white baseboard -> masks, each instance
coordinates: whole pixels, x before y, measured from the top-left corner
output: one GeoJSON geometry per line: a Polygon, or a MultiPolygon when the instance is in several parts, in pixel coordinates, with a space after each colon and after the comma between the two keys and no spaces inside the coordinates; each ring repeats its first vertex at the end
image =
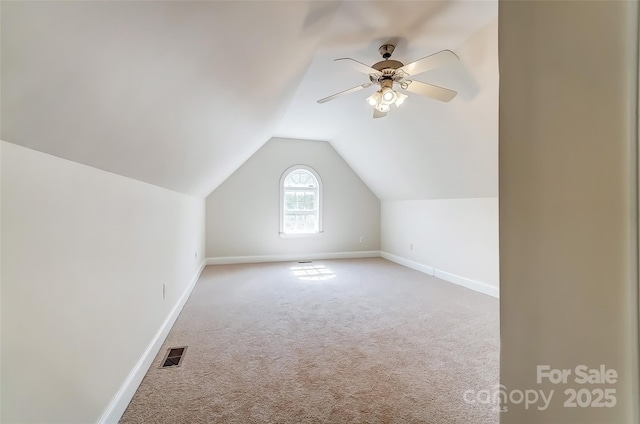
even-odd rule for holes
{"type": "Polygon", "coordinates": [[[435,269],[434,276],[447,281],[470,289],[493,297],[495,298],[499,298],[499,289],[496,287],[488,285],[488,284],[473,280],[443,271],[435,269]]]}
{"type": "Polygon", "coordinates": [[[267,255],[247,256],[217,257],[206,258],[206,265],[222,265],[231,264],[254,263],[277,262],[286,262],[306,260],[348,259],[380,257],[380,251],[357,251],[353,252],[336,252],[297,254],[267,255]]]}
{"type": "Polygon", "coordinates": [[[132,370],[99,419],[97,424],[115,424],[119,421],[149,368],[160,349],[172,327],[190,295],[194,287],[206,265],[206,261],[203,261],[195,275],[157,332],[145,351],[132,370]]]}
{"type": "Polygon", "coordinates": [[[408,259],[404,258],[382,251],[379,255],[383,258],[407,267],[424,273],[433,276],[434,274],[434,268],[408,259]]]}
{"type": "Polygon", "coordinates": [[[404,258],[383,251],[379,253],[381,257],[407,267],[441,279],[464,287],[499,299],[499,288],[489,285],[485,283],[473,280],[450,273],[404,258]]]}

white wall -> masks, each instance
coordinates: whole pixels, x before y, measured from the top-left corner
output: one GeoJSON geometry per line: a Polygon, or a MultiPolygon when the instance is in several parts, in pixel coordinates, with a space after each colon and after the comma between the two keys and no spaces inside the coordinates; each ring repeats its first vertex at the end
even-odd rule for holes
{"type": "Polygon", "coordinates": [[[500,1],[499,29],[500,81],[500,207],[501,383],[510,389],[556,391],[548,410],[509,403],[500,423],[626,424],[638,422],[638,315],[637,184],[638,2],[528,2],[500,1]],[[575,371],[577,365],[600,366],[616,370],[619,377],[616,384],[576,385],[574,371],[565,384],[536,383],[536,366],[542,365],[575,371]],[[566,388],[583,389],[616,389],[616,407],[564,407],[566,388]]]}
{"type": "Polygon", "coordinates": [[[2,142],[0,142],[0,422],[2,422],[2,347],[2,316],[3,318],[2,309],[2,243],[2,224],[1,226],[2,218],[2,162],[2,142]]]}
{"type": "Polygon", "coordinates": [[[206,254],[210,258],[271,255],[294,255],[314,253],[346,252],[380,250],[380,203],[377,198],[327,142],[273,138],[268,142],[206,199],[206,254]],[[307,165],[315,169],[321,177],[324,190],[323,199],[323,234],[317,236],[285,238],[279,237],[279,184],[282,173],[289,167],[298,164],[307,165]],[[362,235],[365,242],[359,242],[362,235]]]}
{"type": "Polygon", "coordinates": [[[164,320],[199,270],[204,254],[204,200],[180,194],[11,144],[1,142],[2,305],[2,422],[11,423],[88,423],[97,421],[156,334],[164,320]],[[163,283],[168,288],[163,300],[163,283]]]}
{"type": "Polygon", "coordinates": [[[406,265],[420,265],[427,268],[433,268],[436,275],[446,279],[464,279],[472,288],[474,283],[488,286],[490,294],[496,294],[499,281],[498,248],[498,198],[471,198],[469,199],[439,199],[429,200],[383,201],[381,219],[382,226],[381,247],[383,252],[414,262],[406,265]]]}

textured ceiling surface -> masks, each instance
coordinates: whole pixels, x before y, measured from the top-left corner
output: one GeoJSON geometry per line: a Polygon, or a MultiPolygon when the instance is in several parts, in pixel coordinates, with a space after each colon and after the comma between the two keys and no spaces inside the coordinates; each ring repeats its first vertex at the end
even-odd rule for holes
{"type": "Polygon", "coordinates": [[[329,141],[380,199],[410,199],[497,196],[497,1],[446,1],[340,2],[319,1],[165,2],[58,1],[1,3],[1,98],[2,140],[188,194],[205,197],[273,136],[329,141]],[[447,104],[412,94],[401,108],[392,110],[385,119],[372,119],[372,110],[364,101],[373,88],[320,105],[315,100],[368,81],[366,76],[332,59],[348,56],[370,65],[380,60],[377,47],[391,40],[397,47],[392,58],[407,63],[448,47],[461,57],[461,64],[425,73],[415,79],[456,89],[460,95],[447,104]]]}

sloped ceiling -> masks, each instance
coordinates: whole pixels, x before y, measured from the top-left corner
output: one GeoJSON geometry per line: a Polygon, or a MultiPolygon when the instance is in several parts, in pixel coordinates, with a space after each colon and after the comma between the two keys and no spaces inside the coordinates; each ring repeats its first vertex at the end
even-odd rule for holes
{"type": "Polygon", "coordinates": [[[358,2],[246,1],[234,2],[103,2],[67,1],[21,2],[1,1],[1,139],[173,190],[199,196],[207,196],[272,136],[329,141],[380,199],[402,199],[497,196],[497,1],[358,2]],[[423,74],[418,79],[459,90],[459,96],[448,104],[414,95],[383,119],[373,120],[363,92],[320,105],[315,100],[367,81],[367,77],[332,61],[338,57],[351,57],[369,64],[379,61],[378,46],[393,39],[398,45],[393,58],[407,63],[445,48],[453,49],[461,58],[460,65],[423,74]]]}

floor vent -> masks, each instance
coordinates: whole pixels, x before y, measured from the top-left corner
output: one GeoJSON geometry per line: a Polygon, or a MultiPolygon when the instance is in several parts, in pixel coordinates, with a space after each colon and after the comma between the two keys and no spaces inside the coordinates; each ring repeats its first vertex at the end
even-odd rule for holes
{"type": "Polygon", "coordinates": [[[299,264],[303,264],[312,263],[312,261],[310,260],[306,261],[298,261],[299,264]]]}
{"type": "Polygon", "coordinates": [[[162,363],[161,369],[162,368],[177,367],[181,365],[182,360],[187,347],[169,348],[166,356],[162,363]]]}

